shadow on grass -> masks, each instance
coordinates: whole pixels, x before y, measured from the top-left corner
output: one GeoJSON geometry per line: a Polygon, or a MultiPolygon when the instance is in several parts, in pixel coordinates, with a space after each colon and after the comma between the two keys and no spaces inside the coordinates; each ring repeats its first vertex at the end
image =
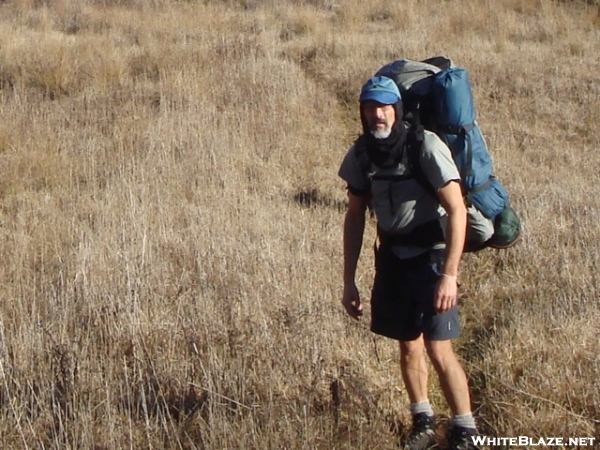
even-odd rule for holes
{"type": "Polygon", "coordinates": [[[329,208],[341,212],[345,212],[347,203],[338,199],[335,199],[321,193],[315,188],[308,190],[302,190],[293,195],[293,200],[298,204],[303,207],[311,208],[315,207],[320,208],[329,208]]]}

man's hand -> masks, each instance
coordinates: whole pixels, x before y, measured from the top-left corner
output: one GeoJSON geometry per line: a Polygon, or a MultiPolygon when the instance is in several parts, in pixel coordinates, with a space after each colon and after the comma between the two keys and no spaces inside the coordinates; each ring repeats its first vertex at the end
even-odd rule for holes
{"type": "Polygon", "coordinates": [[[441,276],[436,286],[434,301],[434,305],[436,313],[442,313],[454,307],[457,303],[458,294],[457,279],[445,276],[441,276]]]}
{"type": "Polygon", "coordinates": [[[342,300],[342,304],[350,316],[357,320],[362,314],[362,307],[358,290],[355,283],[355,275],[357,264],[361,249],[365,225],[365,214],[369,197],[365,195],[361,196],[353,195],[349,189],[348,194],[349,200],[344,222],[343,244],[344,250],[344,266],[343,273],[344,287],[342,300]]]}
{"type": "Polygon", "coordinates": [[[342,300],[342,304],[349,315],[357,321],[361,315],[362,317],[362,307],[358,290],[355,284],[353,283],[345,286],[344,287],[342,300]]]}

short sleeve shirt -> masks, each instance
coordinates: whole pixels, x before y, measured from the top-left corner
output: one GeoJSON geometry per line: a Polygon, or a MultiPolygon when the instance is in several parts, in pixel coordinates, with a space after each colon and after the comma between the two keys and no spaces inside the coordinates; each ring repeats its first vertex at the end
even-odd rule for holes
{"type": "MultiPolygon", "coordinates": [[[[396,168],[381,169],[372,165],[370,171],[364,171],[357,155],[357,146],[352,146],[348,151],[339,169],[338,175],[345,180],[351,192],[371,193],[373,209],[379,226],[385,232],[397,234],[406,234],[418,226],[440,218],[446,214],[440,204],[421,183],[410,176],[410,170],[406,155],[396,168]]],[[[424,142],[420,156],[420,165],[425,177],[436,191],[451,181],[460,181],[460,175],[449,149],[436,134],[426,131],[424,142]]],[[[396,252],[400,257],[410,257],[423,252],[423,249],[407,248],[396,252]]]]}

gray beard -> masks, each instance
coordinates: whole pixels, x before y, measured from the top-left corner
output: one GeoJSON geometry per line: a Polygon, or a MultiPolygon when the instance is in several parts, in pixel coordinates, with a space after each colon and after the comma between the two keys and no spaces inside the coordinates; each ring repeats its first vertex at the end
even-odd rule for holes
{"type": "Polygon", "coordinates": [[[389,137],[391,133],[392,129],[392,127],[386,127],[383,129],[379,129],[371,130],[371,133],[375,139],[385,139],[389,137]]]}

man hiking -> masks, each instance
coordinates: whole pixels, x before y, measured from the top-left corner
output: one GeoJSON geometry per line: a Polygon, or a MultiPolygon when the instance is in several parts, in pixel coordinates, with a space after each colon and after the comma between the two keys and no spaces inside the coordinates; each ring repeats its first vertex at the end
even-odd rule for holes
{"type": "Polygon", "coordinates": [[[452,413],[448,437],[449,450],[477,449],[471,439],[477,432],[470,404],[470,396],[465,372],[454,354],[451,342],[460,333],[457,305],[457,282],[460,260],[465,240],[467,214],[460,186],[460,176],[448,148],[435,134],[425,131],[424,141],[418,155],[418,170],[412,162],[408,149],[413,141],[412,133],[402,119],[402,100],[398,87],[391,79],[378,76],[369,79],[362,88],[359,100],[363,133],[347,153],[339,170],[339,175],[347,184],[349,202],[344,223],[344,285],[342,303],[348,314],[356,320],[362,315],[362,304],[355,282],[355,273],[362,245],[367,207],[373,208],[377,221],[379,245],[376,254],[376,272],[371,299],[372,314],[371,331],[399,341],[401,373],[410,399],[413,426],[403,448],[407,450],[427,449],[435,445],[435,417],[428,399],[426,351],[437,374],[445,398],[452,413]],[[435,189],[434,193],[426,187],[422,177],[435,189]]]}

